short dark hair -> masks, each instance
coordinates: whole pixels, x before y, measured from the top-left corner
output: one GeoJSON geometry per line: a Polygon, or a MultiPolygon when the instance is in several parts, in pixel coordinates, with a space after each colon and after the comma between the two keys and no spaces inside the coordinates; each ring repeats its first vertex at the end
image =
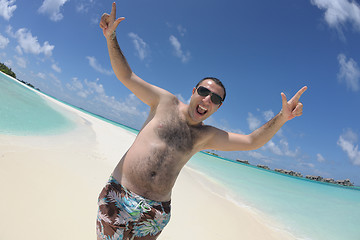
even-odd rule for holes
{"type": "Polygon", "coordinates": [[[225,100],[226,95],[226,91],[225,87],[221,81],[217,78],[213,77],[206,77],[204,78],[197,83],[196,88],[205,80],[211,80],[213,81],[218,85],[223,88],[224,92],[223,101],[225,100]]]}

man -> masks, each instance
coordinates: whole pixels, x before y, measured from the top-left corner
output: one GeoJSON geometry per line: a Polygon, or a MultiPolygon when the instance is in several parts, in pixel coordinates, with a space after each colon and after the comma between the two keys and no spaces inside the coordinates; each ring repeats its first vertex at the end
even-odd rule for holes
{"type": "Polygon", "coordinates": [[[211,149],[225,151],[245,151],[259,148],[269,141],[285,122],[302,114],[302,105],[299,101],[300,97],[307,88],[303,87],[291,100],[287,101],[285,94],[281,93],[282,97],[282,110],[275,117],[260,128],[248,135],[244,135],[228,132],[203,124],[203,121],[219,109],[226,95],[225,88],[217,78],[205,78],[193,89],[191,99],[188,105],[181,102],[172,94],[167,91],[146,82],[133,73],[126,60],[118,44],[115,33],[117,27],[124,18],[116,19],[116,6],[113,2],[111,14],[104,14],[101,19],[100,26],[106,39],[112,67],[118,79],[142,101],[151,107],[149,115],[133,144],[117,165],[109,181],[100,194],[99,201],[99,209],[97,221],[97,229],[98,239],[156,239],[170,219],[170,202],[172,189],[179,173],[188,160],[197,152],[206,149],[211,149]]]}

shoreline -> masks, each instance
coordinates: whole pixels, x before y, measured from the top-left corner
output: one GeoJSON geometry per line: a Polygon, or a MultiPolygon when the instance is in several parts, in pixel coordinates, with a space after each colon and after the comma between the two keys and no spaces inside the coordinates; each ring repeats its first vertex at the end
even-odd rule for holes
{"type": "Polygon", "coordinates": [[[173,209],[172,218],[174,218],[159,237],[159,240],[176,239],[176,240],[185,239],[205,239],[213,240],[224,239],[235,240],[239,239],[250,240],[294,240],[298,239],[290,233],[271,222],[267,216],[253,208],[232,199],[228,195],[228,189],[218,183],[199,171],[186,165],[179,176],[174,188],[172,204],[173,209]],[[182,229],[188,229],[191,233],[190,237],[187,231],[182,229]],[[189,193],[184,196],[180,196],[185,193],[189,193]],[[226,229],[226,233],[221,229],[226,229]],[[173,236],[176,231],[176,237],[173,236]],[[174,202],[181,200],[181,202],[174,202]]]}

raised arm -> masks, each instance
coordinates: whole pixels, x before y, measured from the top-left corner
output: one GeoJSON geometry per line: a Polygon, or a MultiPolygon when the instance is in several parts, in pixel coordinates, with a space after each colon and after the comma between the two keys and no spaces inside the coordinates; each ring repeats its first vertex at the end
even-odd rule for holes
{"type": "Polygon", "coordinates": [[[161,97],[169,94],[168,92],[162,89],[148,83],[143,80],[135,74],[134,74],[121,50],[116,37],[116,30],[120,22],[126,19],[123,17],[116,19],[116,6],[115,1],[112,5],[112,9],[110,14],[104,13],[101,18],[100,26],[106,39],[111,63],[113,69],[118,79],[131,91],[142,101],[146,104],[152,107],[156,106],[159,102],[161,97]]]}
{"type": "Polygon", "coordinates": [[[224,151],[244,151],[257,149],[261,147],[267,143],[279,130],[287,121],[302,115],[303,105],[299,100],[302,94],[306,91],[307,87],[306,86],[301,89],[288,101],[287,100],[285,94],[281,92],[282,100],[282,110],[272,119],[266,123],[261,127],[252,132],[251,134],[247,135],[238,134],[224,131],[214,128],[208,142],[207,146],[204,147],[207,149],[212,149],[224,151]]]}

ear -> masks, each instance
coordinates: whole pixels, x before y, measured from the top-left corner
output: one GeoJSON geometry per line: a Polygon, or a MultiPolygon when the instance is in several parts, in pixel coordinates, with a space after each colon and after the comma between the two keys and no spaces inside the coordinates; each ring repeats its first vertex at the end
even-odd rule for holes
{"type": "Polygon", "coordinates": [[[196,90],[195,86],[192,91],[192,94],[194,94],[196,90]]]}
{"type": "Polygon", "coordinates": [[[223,103],[222,103],[218,106],[218,110],[222,105],[223,103]]]}

